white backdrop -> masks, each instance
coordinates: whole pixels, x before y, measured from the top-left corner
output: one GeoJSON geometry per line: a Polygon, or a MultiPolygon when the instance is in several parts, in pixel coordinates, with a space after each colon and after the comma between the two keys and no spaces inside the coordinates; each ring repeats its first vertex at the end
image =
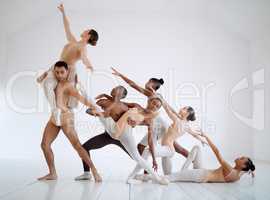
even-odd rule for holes
{"type": "MultiPolygon", "coordinates": [[[[92,96],[105,92],[109,92],[111,88],[123,82],[114,78],[110,73],[110,67],[114,66],[129,77],[142,85],[151,77],[165,78],[164,86],[160,91],[177,111],[182,105],[190,105],[197,109],[198,123],[209,133],[227,159],[243,154],[262,160],[270,160],[269,146],[269,79],[270,25],[270,1],[234,0],[193,0],[189,1],[179,0],[167,1],[163,0],[135,1],[118,0],[112,1],[64,1],[67,14],[70,20],[72,30],[77,36],[86,28],[95,28],[99,33],[100,38],[97,46],[88,48],[88,54],[96,70],[95,74],[89,75],[81,63],[77,64],[80,78],[92,96]],[[260,89],[253,87],[253,73],[259,70],[260,89]],[[231,94],[233,90],[244,79],[249,83],[248,87],[231,94]],[[254,96],[254,89],[261,91],[254,96]]],[[[42,135],[42,131],[49,116],[47,105],[41,90],[35,82],[36,73],[47,68],[56,61],[65,42],[62,19],[56,7],[58,2],[35,0],[22,1],[21,0],[3,1],[1,6],[0,59],[1,124],[0,157],[11,158],[26,158],[34,160],[43,160],[39,146],[42,135]],[[18,110],[35,109],[30,114],[18,110]],[[12,87],[8,88],[10,82],[12,87]]],[[[85,115],[83,107],[77,115],[78,132],[82,142],[103,131],[98,121],[85,115]]],[[[62,134],[57,140],[54,146],[58,162],[71,161],[80,161],[62,134]]],[[[107,147],[93,155],[96,161],[102,163],[105,157],[121,163],[130,161],[117,147],[107,147]]],[[[146,98],[127,86],[129,92],[127,100],[138,102],[145,106],[146,98]]],[[[188,149],[196,142],[187,135],[179,140],[188,149]]],[[[136,139],[139,140],[145,133],[145,128],[136,128],[136,139]]],[[[208,156],[212,156],[209,150],[205,150],[208,156]]]]}

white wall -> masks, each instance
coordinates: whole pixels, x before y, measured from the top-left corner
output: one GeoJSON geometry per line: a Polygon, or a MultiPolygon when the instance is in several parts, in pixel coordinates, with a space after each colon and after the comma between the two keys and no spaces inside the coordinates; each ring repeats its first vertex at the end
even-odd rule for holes
{"type": "MultiPolygon", "coordinates": [[[[89,47],[89,55],[97,71],[92,77],[89,86],[89,93],[93,96],[103,92],[109,92],[112,87],[122,82],[112,78],[109,67],[115,67],[142,85],[151,77],[163,77],[166,83],[160,91],[177,110],[182,105],[191,105],[196,108],[200,124],[207,130],[226,157],[230,158],[243,154],[269,161],[269,151],[267,150],[269,125],[265,123],[267,129],[262,133],[264,137],[257,137],[254,130],[243,123],[232,114],[231,105],[240,115],[252,116],[252,89],[243,90],[232,97],[232,105],[230,101],[230,93],[233,87],[244,77],[249,77],[260,63],[268,72],[269,64],[267,53],[269,49],[253,43],[257,36],[247,19],[264,13],[260,9],[269,6],[266,0],[256,4],[252,1],[161,1],[116,1],[112,2],[98,1],[82,1],[65,1],[67,13],[71,21],[71,26],[77,37],[84,28],[93,27],[97,29],[100,35],[100,40],[96,48],[89,47]],[[186,84],[191,85],[196,89],[197,95],[191,88],[180,88],[186,84]],[[256,10],[245,15],[251,8],[256,10]],[[264,146],[259,145],[263,140],[264,146]],[[266,56],[260,58],[261,53],[266,56]],[[244,11],[238,12],[241,7],[244,11]]],[[[33,107],[37,109],[38,101],[45,107],[42,111],[29,114],[17,113],[9,105],[6,99],[6,85],[16,73],[27,71],[36,72],[41,69],[45,69],[57,60],[58,56],[65,41],[61,18],[56,8],[57,3],[38,1],[31,1],[23,2],[16,0],[4,2],[0,9],[2,14],[1,21],[1,69],[1,102],[0,106],[1,118],[1,124],[0,157],[29,157],[35,159],[40,159],[41,155],[39,148],[43,128],[49,115],[44,97],[38,98],[40,88],[35,84],[34,77],[24,77],[15,82],[12,93],[17,105],[29,108],[33,107]]],[[[88,118],[82,109],[78,116],[78,131],[82,142],[102,131],[102,127],[96,126],[98,122],[92,118],[88,118]]],[[[77,158],[65,138],[61,135],[56,142],[54,148],[58,155],[72,161],[77,158]]],[[[114,147],[109,147],[97,152],[95,159],[101,162],[106,155],[116,159],[120,159],[121,151],[114,147]]],[[[145,104],[146,99],[128,87],[128,100],[145,104]]],[[[80,62],[78,69],[81,80],[86,85],[88,76],[80,62]]],[[[191,147],[194,143],[190,137],[184,136],[181,141],[184,146],[191,147]]],[[[266,103],[266,118],[269,122],[269,88],[267,88],[266,103]]],[[[137,140],[142,137],[145,129],[136,129],[136,136],[137,140]]],[[[257,19],[254,24],[262,22],[261,18],[257,19]]],[[[267,32],[256,25],[257,30],[267,32]]]]}
{"type": "Polygon", "coordinates": [[[270,129],[269,120],[270,122],[270,115],[269,117],[270,111],[269,105],[270,99],[270,82],[269,84],[270,76],[270,59],[269,55],[270,49],[270,41],[268,37],[266,38],[263,37],[253,43],[251,50],[251,58],[253,70],[255,72],[259,70],[264,69],[264,84],[256,85],[258,86],[253,86],[255,91],[259,92],[258,96],[259,95],[263,95],[264,99],[264,102],[258,102],[255,106],[259,109],[264,108],[264,114],[263,111],[259,117],[258,115],[254,121],[255,125],[258,121],[264,121],[264,126],[260,129],[253,129],[255,154],[256,158],[261,160],[265,160],[269,161],[270,159],[269,143],[270,139],[269,131],[270,129]]]}

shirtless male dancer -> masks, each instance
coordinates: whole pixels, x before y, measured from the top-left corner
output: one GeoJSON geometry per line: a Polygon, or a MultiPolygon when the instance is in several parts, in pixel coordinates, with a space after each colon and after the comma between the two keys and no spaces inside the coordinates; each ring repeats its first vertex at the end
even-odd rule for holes
{"type": "MultiPolygon", "coordinates": [[[[63,4],[59,4],[58,8],[62,14],[63,18],[64,27],[66,35],[68,42],[64,47],[60,56],[60,60],[66,62],[68,65],[69,71],[67,80],[75,85],[77,81],[76,78],[76,72],[75,65],[77,61],[81,60],[84,65],[85,65],[87,69],[93,70],[92,65],[87,56],[87,44],[95,46],[98,40],[98,33],[93,29],[88,29],[84,31],[81,35],[81,39],[77,40],[72,32],[71,33],[69,22],[65,13],[63,4]]],[[[37,79],[37,83],[43,83],[43,87],[46,97],[49,102],[52,112],[58,126],[60,125],[60,109],[57,107],[56,102],[54,89],[55,89],[57,84],[57,80],[54,75],[53,71],[53,67],[45,72],[39,77],[37,79]]],[[[69,105],[72,107],[76,107],[77,100],[74,103],[74,98],[69,99],[69,105]]]]}
{"type": "Polygon", "coordinates": [[[58,135],[60,130],[62,130],[72,145],[79,155],[91,169],[94,177],[96,181],[100,181],[100,177],[97,171],[88,154],[82,146],[78,138],[74,125],[74,114],[68,103],[70,97],[74,97],[78,101],[91,108],[94,115],[100,114],[96,111],[96,107],[91,103],[77,91],[71,83],[67,80],[68,76],[68,64],[62,61],[58,61],[54,66],[54,74],[58,82],[57,86],[55,90],[57,99],[57,105],[61,110],[60,121],[61,119],[61,126],[57,126],[54,118],[52,114],[46,126],[43,135],[41,146],[43,152],[49,169],[49,174],[37,179],[40,180],[52,180],[57,179],[57,175],[54,162],[54,155],[51,146],[54,141],[58,135]]]}
{"type": "MultiPolygon", "coordinates": [[[[164,83],[163,79],[152,78],[148,80],[144,87],[139,86],[139,85],[118,71],[116,69],[112,68],[113,72],[114,75],[119,77],[127,83],[128,85],[147,97],[148,99],[154,97],[152,96],[156,96],[160,97],[161,95],[157,93],[157,91],[164,83]]],[[[162,137],[166,132],[169,126],[167,122],[160,116],[157,116],[153,121],[153,139],[154,145],[156,145],[157,141],[161,139],[162,137]]],[[[163,158],[162,159],[162,166],[164,174],[171,174],[172,172],[172,165],[170,159],[169,159],[165,157],[163,158]]],[[[176,152],[184,156],[184,157],[188,157],[189,151],[184,148],[176,142],[174,142],[174,147],[176,152]]],[[[144,150],[148,145],[147,138],[147,134],[139,143],[137,147],[140,153],[141,154],[142,154],[144,150]]],[[[177,112],[172,109],[172,110],[175,114],[179,114],[177,112]]]]}
{"type": "MultiPolygon", "coordinates": [[[[123,149],[143,168],[149,173],[153,175],[153,180],[161,184],[168,184],[168,180],[163,177],[158,176],[154,171],[157,169],[157,164],[155,159],[153,146],[152,135],[152,119],[145,117],[143,121],[138,124],[132,119],[128,119],[128,123],[129,127],[126,127],[119,138],[119,141],[112,138],[115,132],[117,124],[126,113],[135,108],[140,112],[140,114],[145,116],[150,115],[158,110],[161,106],[161,100],[156,97],[148,100],[148,104],[146,109],[142,108],[139,104],[133,103],[125,103],[119,100],[126,96],[126,90],[122,86],[112,89],[112,96],[106,95],[100,95],[108,98],[104,99],[101,99],[96,103],[104,109],[105,117],[109,114],[109,118],[99,117],[106,130],[106,133],[102,134],[91,139],[84,144],[85,149],[87,150],[99,148],[109,144],[115,144],[119,146],[123,149]],[[153,160],[153,166],[154,170],[149,165],[140,155],[136,147],[136,144],[133,135],[131,126],[135,126],[136,125],[141,125],[148,126],[148,139],[150,150],[153,160]],[[89,145],[93,145],[92,147],[89,145]]],[[[91,177],[88,172],[87,173],[88,168],[84,168],[86,172],[82,175],[74,179],[77,180],[89,180],[91,177]]],[[[133,177],[129,177],[127,181],[129,183],[133,177]]],[[[92,115],[91,110],[86,111],[92,115]]]]}

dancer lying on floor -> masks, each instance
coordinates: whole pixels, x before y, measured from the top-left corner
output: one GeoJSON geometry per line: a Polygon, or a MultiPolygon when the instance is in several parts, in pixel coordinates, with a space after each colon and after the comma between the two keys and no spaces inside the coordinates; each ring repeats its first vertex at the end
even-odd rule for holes
{"type": "MultiPolygon", "coordinates": [[[[205,143],[199,136],[200,132],[193,131],[189,126],[188,123],[189,121],[193,121],[197,118],[195,118],[195,113],[192,107],[185,107],[181,108],[178,115],[174,114],[167,102],[163,99],[162,104],[165,110],[169,117],[172,121],[172,123],[165,134],[163,136],[161,140],[161,146],[159,143],[155,148],[155,152],[154,152],[156,157],[161,157],[165,159],[166,159],[166,163],[163,164],[169,164],[171,163],[170,159],[172,158],[175,153],[174,142],[175,144],[176,139],[184,135],[185,133],[186,132],[190,134],[197,139],[202,142],[205,143]]],[[[149,151],[146,147],[143,152],[142,157],[147,160],[149,156],[149,151]]],[[[141,168],[138,164],[134,169],[132,173],[133,176],[137,175],[137,174],[141,169],[141,168]]],[[[170,166],[165,166],[167,169],[172,167],[170,166]]]]}
{"type": "MultiPolygon", "coordinates": [[[[254,176],[255,166],[250,158],[246,157],[240,157],[235,159],[235,166],[230,165],[227,161],[224,160],[220,152],[207,135],[201,133],[201,137],[205,138],[216,157],[220,165],[220,167],[216,169],[207,169],[203,168],[201,150],[199,146],[194,146],[189,155],[181,170],[180,171],[166,176],[171,182],[192,182],[203,183],[208,182],[213,183],[215,182],[224,183],[239,181],[243,174],[247,173],[251,173],[253,178],[254,176]],[[189,167],[193,162],[193,169],[189,169],[189,167]]],[[[136,178],[141,179],[141,175],[136,178]]],[[[142,178],[145,180],[145,176],[142,178]]]]}
{"type": "MultiPolygon", "coordinates": [[[[126,110],[124,103],[118,101],[104,102],[99,102],[99,104],[103,104],[101,107],[105,109],[100,118],[106,130],[110,135],[110,137],[119,140],[124,147],[127,151],[130,156],[144,169],[150,174],[151,174],[154,181],[164,185],[168,184],[168,180],[160,176],[154,171],[157,170],[157,165],[155,157],[153,153],[154,149],[152,137],[152,124],[153,119],[156,115],[162,104],[160,98],[154,97],[149,99],[146,108],[142,108],[139,104],[133,104],[134,107],[129,109],[123,113],[122,112],[121,116],[116,117],[113,111],[117,106],[119,110],[126,110]],[[132,121],[132,126],[139,125],[144,125],[148,127],[148,140],[149,146],[153,161],[153,169],[140,155],[136,147],[136,144],[133,135],[133,130],[129,122],[132,121]]],[[[126,183],[131,183],[134,177],[133,176],[129,176],[126,183]]],[[[87,113],[92,114],[90,110],[87,113]]]]}
{"type": "MultiPolygon", "coordinates": [[[[85,30],[81,35],[81,39],[78,41],[73,34],[70,29],[69,22],[67,18],[65,13],[64,6],[61,4],[58,8],[62,14],[63,18],[64,26],[65,31],[68,42],[64,47],[60,56],[59,60],[63,61],[67,63],[69,68],[68,75],[68,81],[75,86],[77,81],[76,66],[77,61],[81,60],[87,69],[93,70],[92,64],[90,62],[87,56],[87,44],[94,46],[96,45],[98,38],[98,34],[95,30],[91,29],[85,30]]],[[[38,82],[43,84],[44,93],[50,105],[53,116],[55,119],[56,125],[60,126],[60,110],[61,109],[57,108],[54,89],[55,89],[57,84],[57,80],[53,72],[53,67],[42,74],[37,80],[38,82]]],[[[69,101],[69,107],[77,107],[77,102],[72,96],[69,101]]]]}
{"type": "MultiPolygon", "coordinates": [[[[155,92],[161,87],[160,86],[164,84],[164,83],[163,79],[151,78],[145,85],[145,87],[142,87],[119,72],[116,69],[112,68],[113,72],[113,74],[121,78],[122,79],[133,88],[142,94],[149,98],[151,98],[155,96],[161,97],[161,95],[155,92]]],[[[164,134],[166,133],[169,126],[167,122],[160,116],[162,115],[158,115],[153,121],[153,143],[156,147],[157,141],[161,139],[164,134]]],[[[164,174],[170,174],[172,171],[172,166],[169,159],[163,158],[162,159],[162,165],[164,174]]],[[[185,157],[187,157],[189,152],[184,148],[176,142],[175,141],[173,145],[176,151],[176,152],[185,157]]],[[[138,149],[140,153],[141,154],[148,145],[147,135],[146,134],[139,143],[138,145],[138,149]]],[[[173,109],[171,110],[176,114],[177,114],[173,109]]]]}
{"type": "Polygon", "coordinates": [[[55,76],[57,79],[59,81],[55,90],[57,99],[57,105],[61,110],[60,121],[61,119],[61,126],[58,126],[55,121],[55,119],[52,114],[45,128],[41,144],[41,147],[49,169],[49,174],[45,176],[38,179],[39,180],[52,180],[57,179],[57,175],[55,166],[54,161],[54,155],[51,146],[54,141],[58,135],[61,129],[79,155],[91,169],[94,177],[96,181],[101,181],[98,173],[88,154],[82,146],[78,138],[77,133],[74,126],[74,114],[72,108],[69,107],[68,102],[70,97],[74,97],[78,101],[91,108],[94,115],[100,114],[96,111],[96,107],[84,97],[80,95],[78,91],[74,87],[67,79],[68,77],[68,67],[66,62],[60,61],[55,64],[54,69],[55,76]]]}

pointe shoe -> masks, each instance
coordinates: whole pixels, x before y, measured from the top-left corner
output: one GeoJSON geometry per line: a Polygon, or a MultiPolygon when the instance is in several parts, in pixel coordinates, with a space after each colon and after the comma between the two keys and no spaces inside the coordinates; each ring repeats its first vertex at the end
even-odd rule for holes
{"type": "Polygon", "coordinates": [[[168,179],[162,176],[162,178],[160,175],[159,177],[153,180],[153,182],[155,182],[162,185],[168,185],[170,183],[168,179]]]}
{"type": "Polygon", "coordinates": [[[133,178],[128,178],[126,181],[127,184],[141,184],[141,181],[133,178]]]}
{"type": "Polygon", "coordinates": [[[145,182],[146,182],[150,180],[151,180],[151,176],[148,174],[137,174],[134,178],[134,179],[139,180],[145,182]]]}
{"type": "Polygon", "coordinates": [[[92,176],[91,176],[90,172],[84,172],[83,174],[74,178],[75,181],[90,180],[91,180],[92,176]]]}

